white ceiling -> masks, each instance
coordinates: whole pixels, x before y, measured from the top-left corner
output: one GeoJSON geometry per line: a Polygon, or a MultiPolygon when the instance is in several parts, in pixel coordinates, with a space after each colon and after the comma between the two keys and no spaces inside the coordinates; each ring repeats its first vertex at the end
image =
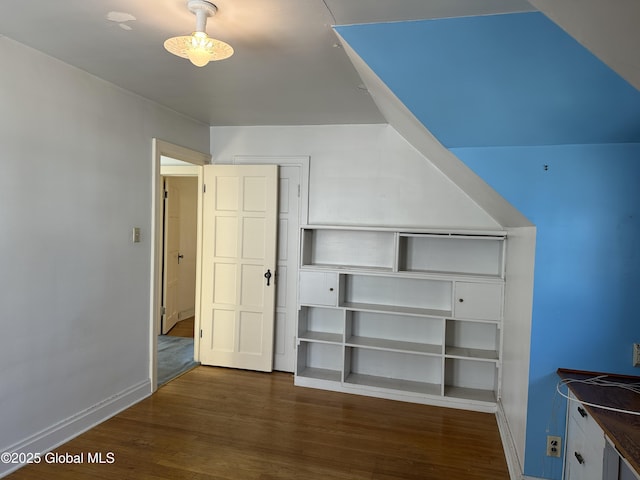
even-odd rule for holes
{"type": "Polygon", "coordinates": [[[185,0],[1,0],[0,5],[0,34],[34,48],[115,84],[210,125],[267,125],[380,123],[384,121],[332,30],[333,25],[491,14],[534,10],[527,0],[214,0],[220,11],[208,21],[208,35],[229,42],[235,49],[234,57],[199,68],[164,51],[163,42],[170,37],[192,33],[196,19],[187,9],[185,0]],[[107,19],[110,12],[128,13],[137,19],[120,23],[107,19]]]}

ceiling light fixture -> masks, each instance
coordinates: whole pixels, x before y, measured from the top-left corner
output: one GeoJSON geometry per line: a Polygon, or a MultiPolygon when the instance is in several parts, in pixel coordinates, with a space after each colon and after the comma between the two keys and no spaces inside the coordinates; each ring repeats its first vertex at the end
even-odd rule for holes
{"type": "Polygon", "coordinates": [[[192,35],[174,37],[170,38],[164,42],[165,49],[171,53],[180,57],[189,59],[191,63],[199,67],[203,67],[211,61],[223,60],[231,56],[234,52],[233,48],[227,43],[209,37],[206,32],[207,17],[215,15],[217,11],[217,7],[213,4],[205,0],[188,0],[187,7],[196,17],[196,28],[192,35]]]}

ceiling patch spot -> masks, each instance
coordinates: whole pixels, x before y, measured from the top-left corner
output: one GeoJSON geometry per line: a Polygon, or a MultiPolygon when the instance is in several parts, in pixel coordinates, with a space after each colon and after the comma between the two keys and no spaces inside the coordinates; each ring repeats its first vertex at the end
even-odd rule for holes
{"type": "Polygon", "coordinates": [[[129,13],[123,12],[112,11],[107,14],[107,19],[110,21],[121,23],[123,22],[132,21],[136,20],[136,17],[129,13]]]}

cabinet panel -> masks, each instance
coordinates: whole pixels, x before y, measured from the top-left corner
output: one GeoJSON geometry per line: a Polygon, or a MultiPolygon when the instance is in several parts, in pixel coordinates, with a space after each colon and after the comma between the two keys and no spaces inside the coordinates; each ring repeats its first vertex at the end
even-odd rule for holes
{"type": "Polygon", "coordinates": [[[318,305],[337,306],[338,284],[338,278],[337,274],[330,272],[301,271],[299,277],[299,301],[301,305],[318,305]]]}
{"type": "Polygon", "coordinates": [[[456,282],[455,290],[454,311],[454,316],[458,318],[463,318],[483,320],[498,320],[502,317],[503,288],[502,284],[488,283],[456,282]]]}

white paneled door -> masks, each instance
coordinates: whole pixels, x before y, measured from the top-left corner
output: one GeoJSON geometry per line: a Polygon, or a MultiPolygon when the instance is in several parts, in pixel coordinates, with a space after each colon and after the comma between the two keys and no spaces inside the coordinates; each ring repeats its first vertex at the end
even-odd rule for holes
{"type": "Polygon", "coordinates": [[[278,209],[278,167],[274,165],[204,165],[203,233],[200,360],[202,364],[263,371],[272,371],[273,365],[276,249],[278,209]]]}
{"type": "Polygon", "coordinates": [[[163,275],[163,303],[164,311],[162,319],[162,334],[166,334],[178,321],[178,278],[180,238],[180,209],[179,200],[180,196],[175,184],[175,179],[165,176],[164,183],[164,252],[163,275]]]}

